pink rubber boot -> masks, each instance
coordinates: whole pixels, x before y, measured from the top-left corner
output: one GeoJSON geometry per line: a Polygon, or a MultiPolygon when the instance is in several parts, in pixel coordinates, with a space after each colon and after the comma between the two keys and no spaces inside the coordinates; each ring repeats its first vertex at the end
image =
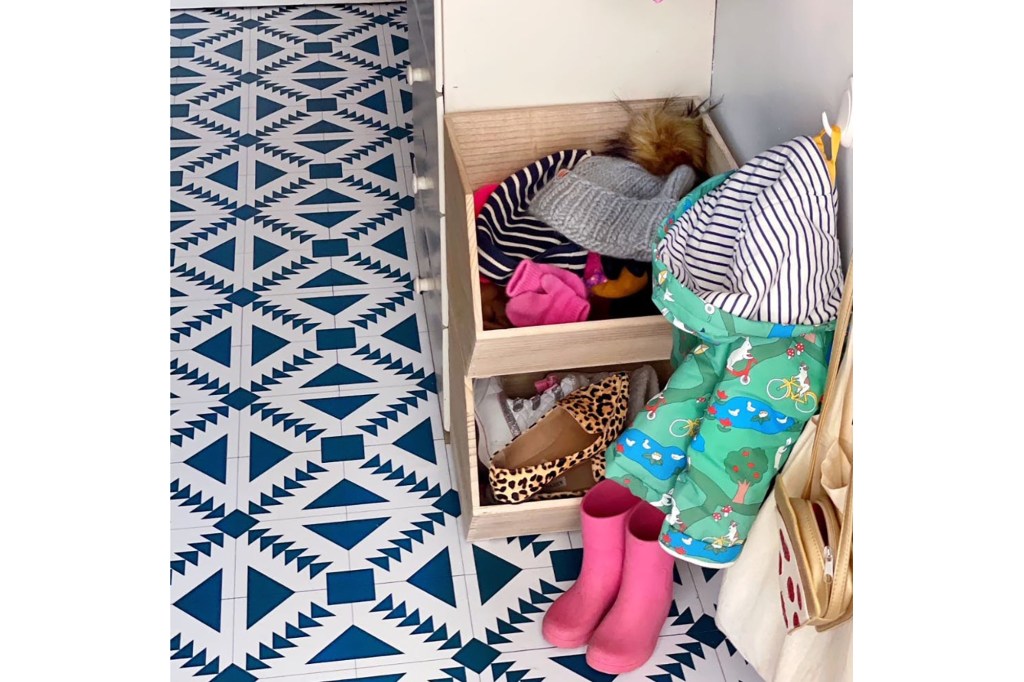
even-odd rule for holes
{"type": "Polygon", "coordinates": [[[581,571],[575,584],[555,601],[547,611],[543,620],[542,633],[546,641],[560,648],[575,648],[585,644],[613,602],[619,590],[623,564],[626,519],[629,512],[641,501],[626,488],[612,481],[605,480],[596,484],[584,497],[581,504],[582,531],[584,550],[581,571]]]}
{"type": "Polygon", "coordinates": [[[660,633],[670,610],[673,590],[672,572],[674,561],[672,556],[659,546],[658,538],[665,516],[664,512],[645,502],[633,508],[626,522],[625,555],[620,589],[614,604],[591,637],[586,656],[587,663],[596,670],[610,674],[626,673],[642,666],[653,654],[660,633]]]}

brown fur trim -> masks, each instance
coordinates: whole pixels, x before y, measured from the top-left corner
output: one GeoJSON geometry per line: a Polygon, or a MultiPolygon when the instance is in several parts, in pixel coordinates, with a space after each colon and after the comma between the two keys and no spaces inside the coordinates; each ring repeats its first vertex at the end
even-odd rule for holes
{"type": "Polygon", "coordinates": [[[621,133],[607,143],[602,153],[632,160],[654,175],[664,176],[680,165],[688,165],[707,176],[707,135],[701,117],[714,107],[706,100],[696,104],[692,99],[668,98],[651,107],[641,110],[633,109],[627,102],[620,102],[629,113],[629,120],[621,133]]]}

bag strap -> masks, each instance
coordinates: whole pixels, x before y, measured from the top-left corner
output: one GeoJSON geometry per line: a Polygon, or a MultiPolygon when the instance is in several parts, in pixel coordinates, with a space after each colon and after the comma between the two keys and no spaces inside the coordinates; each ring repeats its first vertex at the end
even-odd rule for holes
{"type": "Polygon", "coordinates": [[[847,591],[847,585],[852,567],[852,539],[853,511],[852,472],[851,481],[847,491],[844,514],[835,556],[833,582],[824,616],[830,620],[838,619],[845,611],[848,600],[847,591]]]}
{"type": "MultiPolygon", "coordinates": [[[[853,305],[852,297],[853,291],[853,264],[852,259],[845,278],[844,289],[838,313],[830,360],[827,372],[825,387],[823,392],[821,416],[819,422],[824,421],[834,408],[832,398],[844,348],[846,343],[853,305]]],[[[812,445],[812,457],[809,475],[805,485],[803,499],[812,499],[815,481],[820,482],[821,455],[822,445],[819,441],[821,437],[820,428],[812,445]]]]}

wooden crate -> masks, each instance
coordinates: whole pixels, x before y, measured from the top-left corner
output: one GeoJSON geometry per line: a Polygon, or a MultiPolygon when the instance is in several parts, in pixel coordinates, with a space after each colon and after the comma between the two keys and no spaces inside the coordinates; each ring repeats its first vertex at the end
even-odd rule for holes
{"type": "MultiPolygon", "coordinates": [[[[466,535],[471,541],[516,535],[571,530],[579,528],[579,499],[526,502],[518,505],[487,505],[481,486],[486,483],[486,473],[477,461],[472,378],[500,376],[508,391],[527,385],[549,371],[627,369],[645,363],[656,364],[663,379],[667,379],[672,330],[661,315],[501,330],[483,330],[481,310],[473,190],[486,183],[501,181],[515,171],[552,152],[568,148],[594,148],[623,126],[627,115],[617,102],[566,105],[445,114],[445,209],[447,220],[445,247],[447,251],[449,396],[451,413],[450,438],[456,465],[466,535]]],[[[710,118],[704,117],[709,134],[709,160],[713,174],[737,167],[710,118]]],[[[653,101],[633,102],[632,106],[651,106],[653,101]]]]}
{"type": "MultiPolygon", "coordinates": [[[[489,504],[485,496],[487,473],[478,458],[473,396],[473,379],[457,373],[464,364],[464,355],[453,346],[451,396],[452,421],[450,435],[462,507],[463,532],[470,541],[530,534],[575,530],[580,527],[579,505],[580,498],[532,501],[519,504],[489,504]]],[[[512,397],[530,395],[535,381],[543,377],[547,371],[510,374],[501,377],[504,389],[512,397]]],[[[672,372],[670,363],[667,359],[648,363],[624,362],[609,366],[566,369],[590,372],[632,369],[643,364],[651,364],[656,370],[663,386],[672,372]]]]}
{"type": "MultiPolygon", "coordinates": [[[[561,367],[602,365],[626,360],[647,361],[668,358],[672,331],[660,315],[499,330],[484,330],[481,310],[473,190],[486,183],[500,181],[535,160],[560,149],[596,147],[624,125],[627,115],[618,102],[453,113],[445,115],[446,223],[447,272],[450,344],[459,343],[467,357],[466,371],[470,377],[486,377],[561,367]]],[[[714,174],[737,167],[709,116],[704,118],[709,134],[709,164],[714,174]]],[[[650,106],[655,100],[631,103],[635,106],[650,106]]]]}

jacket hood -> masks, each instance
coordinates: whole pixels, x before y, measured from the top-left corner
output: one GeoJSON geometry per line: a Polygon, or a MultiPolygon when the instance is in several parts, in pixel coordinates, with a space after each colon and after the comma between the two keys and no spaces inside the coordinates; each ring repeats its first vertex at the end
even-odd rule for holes
{"type": "Polygon", "coordinates": [[[759,154],[736,171],[710,179],[681,200],[659,229],[654,245],[654,262],[661,263],[672,277],[711,308],[723,310],[735,318],[796,328],[818,326],[834,320],[841,300],[843,280],[836,229],[836,194],[824,157],[810,138],[800,137],[759,154]]]}

